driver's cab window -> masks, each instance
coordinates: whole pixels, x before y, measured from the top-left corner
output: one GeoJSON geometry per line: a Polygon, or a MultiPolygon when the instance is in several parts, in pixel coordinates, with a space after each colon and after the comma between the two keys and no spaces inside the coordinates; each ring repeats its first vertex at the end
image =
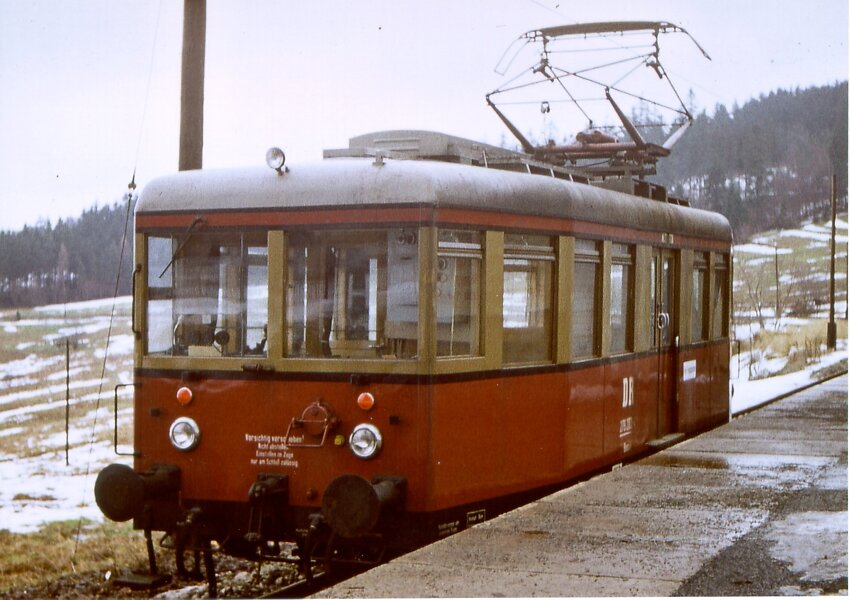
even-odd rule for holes
{"type": "Polygon", "coordinates": [[[418,355],[419,309],[419,243],[417,230],[404,228],[389,229],[293,232],[288,237],[284,335],[286,356],[290,358],[367,359],[415,359],[418,355]]]}
{"type": "Polygon", "coordinates": [[[149,236],[147,246],[147,353],[177,356],[212,357],[265,356],[268,318],[268,252],[265,234],[219,234],[195,233],[188,236],[149,236]]]}

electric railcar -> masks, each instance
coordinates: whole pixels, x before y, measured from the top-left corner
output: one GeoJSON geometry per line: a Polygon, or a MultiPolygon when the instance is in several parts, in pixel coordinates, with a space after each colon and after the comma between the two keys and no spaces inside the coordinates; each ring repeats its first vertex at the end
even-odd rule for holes
{"type": "Polygon", "coordinates": [[[182,551],[214,548],[244,556],[273,560],[285,541],[296,545],[304,569],[319,555],[325,561],[408,547],[454,533],[490,517],[523,498],[729,420],[730,226],[723,216],[690,207],[645,181],[618,178],[589,182],[568,171],[490,146],[431,132],[407,131],[362,135],[316,164],[235,170],[183,172],[149,183],[136,205],[133,327],[135,334],[133,467],[111,464],[96,482],[96,501],[109,519],[130,520],[147,534],[162,530],[182,551]]]}

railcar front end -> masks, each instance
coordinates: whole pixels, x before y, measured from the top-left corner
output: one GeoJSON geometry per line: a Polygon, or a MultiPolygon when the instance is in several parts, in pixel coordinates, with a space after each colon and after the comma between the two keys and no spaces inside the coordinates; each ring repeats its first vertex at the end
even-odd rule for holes
{"type": "MultiPolygon", "coordinates": [[[[441,161],[338,157],[312,167],[184,173],[150,183],[136,211],[134,464],[108,466],[97,479],[96,498],[104,513],[113,520],[133,520],[138,529],[167,532],[178,551],[219,548],[230,553],[269,560],[286,555],[284,542],[292,543],[307,574],[313,559],[372,558],[462,530],[534,494],[728,420],[730,232],[726,219],[670,201],[637,196],[638,183],[620,182],[620,192],[578,182],[562,170],[548,169],[538,176],[476,166],[482,145],[426,132],[404,132],[441,161]]],[[[351,154],[358,157],[378,142],[355,138],[351,154]]]]}

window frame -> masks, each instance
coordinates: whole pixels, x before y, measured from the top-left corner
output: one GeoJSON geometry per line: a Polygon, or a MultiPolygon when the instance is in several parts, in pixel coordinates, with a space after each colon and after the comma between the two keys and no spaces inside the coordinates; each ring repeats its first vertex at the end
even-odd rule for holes
{"type": "MultiPolygon", "coordinates": [[[[556,236],[534,233],[505,233],[502,266],[502,308],[501,313],[502,343],[502,363],[506,366],[520,366],[553,363],[556,358],[555,335],[557,316],[557,302],[556,297],[558,273],[557,264],[558,257],[556,236]],[[544,286],[543,293],[533,297],[534,303],[542,305],[528,313],[529,319],[534,316],[542,321],[540,340],[531,340],[535,350],[543,349],[542,356],[534,356],[530,359],[515,358],[510,354],[522,340],[521,330],[531,331],[538,328],[530,323],[524,327],[506,327],[506,274],[521,272],[533,274],[535,289],[544,286]],[[509,265],[509,261],[523,261],[536,264],[522,265],[509,265]],[[536,281],[544,271],[543,282],[536,281]]],[[[526,293],[530,289],[526,284],[526,293]]]]}
{"type": "Polygon", "coordinates": [[[609,355],[623,355],[633,353],[635,348],[635,342],[636,284],[635,280],[636,264],[636,252],[634,244],[619,242],[612,242],[611,247],[610,269],[607,277],[610,291],[610,306],[608,312],[607,326],[610,332],[607,351],[609,355]],[[622,348],[615,348],[615,329],[613,324],[614,310],[614,275],[615,267],[622,267],[628,277],[623,295],[625,310],[623,317],[623,343],[622,348]]]}
{"type": "Polygon", "coordinates": [[[434,342],[434,357],[437,362],[461,359],[477,359],[484,358],[486,354],[483,331],[486,323],[485,304],[487,275],[491,275],[485,267],[486,229],[463,229],[455,227],[436,227],[434,252],[435,260],[434,283],[432,290],[433,304],[433,313],[432,322],[434,342]],[[455,319],[455,310],[458,306],[455,287],[451,290],[452,296],[451,315],[448,324],[450,334],[448,354],[441,354],[441,298],[445,298],[442,289],[448,280],[443,280],[443,271],[453,268],[453,280],[457,283],[459,266],[458,261],[470,261],[468,265],[470,277],[477,277],[477,285],[470,285],[465,298],[461,298],[463,308],[469,308],[469,322],[465,324],[455,319]],[[458,324],[467,328],[468,339],[456,342],[460,344],[469,344],[469,351],[454,353],[454,330],[458,324]],[[441,240],[442,234],[458,236],[462,240],[441,240]],[[472,240],[473,236],[477,237],[477,241],[472,240]]]}
{"type": "Polygon", "coordinates": [[[698,343],[708,341],[710,337],[709,319],[710,315],[709,306],[710,293],[709,289],[710,277],[710,255],[705,252],[694,252],[691,279],[691,308],[690,312],[691,332],[691,343],[698,343]],[[696,285],[698,278],[701,278],[701,286],[699,295],[696,285]]]}
{"type": "Polygon", "coordinates": [[[599,240],[584,238],[574,238],[573,277],[569,292],[571,300],[570,305],[571,330],[570,341],[570,362],[576,362],[595,359],[602,355],[602,311],[598,309],[602,300],[602,282],[604,277],[603,260],[603,243],[599,240]],[[582,321],[590,325],[590,350],[581,354],[577,352],[576,341],[577,325],[578,321],[576,311],[576,284],[580,265],[593,265],[594,270],[593,279],[593,296],[590,302],[590,317],[582,321]],[[593,250],[589,245],[593,243],[593,250]]]}
{"type": "Polygon", "coordinates": [[[711,288],[711,301],[710,305],[711,315],[711,323],[709,327],[709,340],[723,340],[729,337],[729,329],[731,272],[729,255],[722,253],[712,253],[710,274],[711,288]]]}
{"type": "MultiPolygon", "coordinates": [[[[136,238],[138,263],[137,272],[142,282],[141,290],[135,290],[138,297],[138,321],[144,324],[139,336],[137,356],[152,360],[209,359],[224,361],[265,360],[269,354],[267,332],[270,318],[269,289],[269,249],[267,233],[247,230],[218,232],[195,231],[188,234],[184,231],[164,230],[137,234],[136,238]],[[215,266],[217,291],[215,295],[216,309],[213,322],[215,335],[235,329],[238,338],[215,337],[215,343],[186,344],[186,352],[175,353],[175,335],[185,313],[177,317],[175,305],[184,297],[178,292],[177,273],[182,268],[179,254],[191,244],[208,241],[209,247],[237,249],[238,253],[230,255],[230,260],[219,254],[215,266]],[[249,280],[251,268],[258,266],[264,268],[266,305],[262,315],[266,318],[263,327],[252,325],[249,308],[250,300],[249,280]],[[166,351],[150,351],[152,328],[152,302],[168,301],[170,344],[166,351]],[[168,259],[151,264],[152,256],[151,245],[155,239],[166,241],[168,259]],[[238,293],[238,298],[223,296],[222,277],[236,278],[237,285],[229,288],[238,293]],[[169,274],[169,285],[155,286],[151,284],[153,278],[158,278],[160,266],[169,274]],[[223,306],[229,301],[238,303],[238,311],[223,312],[223,306]],[[262,329],[261,339],[252,340],[249,330],[262,329]],[[265,249],[259,254],[250,253],[251,248],[265,249]],[[225,352],[228,345],[242,350],[225,352]],[[257,260],[257,256],[263,256],[265,261],[257,260]],[[249,348],[258,348],[255,353],[249,348]],[[234,265],[238,272],[232,272],[234,265]]],[[[189,265],[189,269],[196,270],[198,265],[189,265]]],[[[197,286],[197,282],[188,281],[197,286]]]]}

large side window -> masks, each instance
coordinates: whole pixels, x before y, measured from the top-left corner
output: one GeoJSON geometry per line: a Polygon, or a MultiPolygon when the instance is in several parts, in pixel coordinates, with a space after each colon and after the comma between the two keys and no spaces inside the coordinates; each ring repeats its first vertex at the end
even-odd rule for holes
{"type": "Polygon", "coordinates": [[[727,259],[725,255],[717,254],[714,261],[715,274],[714,278],[712,306],[713,310],[711,322],[712,332],[712,338],[716,339],[727,337],[728,333],[728,318],[727,294],[729,278],[727,259]]]}
{"type": "Polygon", "coordinates": [[[692,276],[691,322],[691,336],[693,342],[703,341],[708,338],[707,318],[708,314],[708,291],[707,287],[708,277],[708,260],[705,253],[695,253],[692,276]]]}
{"type": "Polygon", "coordinates": [[[479,356],[481,352],[481,314],[482,234],[476,231],[439,230],[438,241],[436,285],[437,357],[463,356],[479,356]]]}
{"type": "Polygon", "coordinates": [[[288,357],[367,358],[414,358],[418,351],[418,240],[416,230],[400,229],[384,230],[296,232],[289,235],[285,337],[286,353],[288,357]]]}
{"type": "Polygon", "coordinates": [[[268,317],[268,253],[265,235],[193,233],[188,236],[149,236],[147,242],[147,354],[199,356],[203,357],[265,355],[268,317]]]}
{"type": "Polygon", "coordinates": [[[554,246],[551,237],[541,236],[507,234],[505,238],[503,286],[503,360],[507,363],[548,362],[552,360],[553,298],[553,285],[555,261],[554,246]]]}
{"type": "Polygon", "coordinates": [[[594,241],[575,239],[575,260],[572,296],[572,341],[571,346],[573,358],[579,359],[595,355],[598,350],[599,327],[596,315],[596,308],[599,304],[601,259],[599,243],[594,241]]]}
{"type": "Polygon", "coordinates": [[[632,248],[625,244],[613,243],[612,248],[612,261],[610,278],[611,288],[611,297],[610,318],[611,340],[610,352],[614,354],[631,351],[633,347],[633,320],[634,293],[633,289],[634,281],[634,261],[632,248]]]}

